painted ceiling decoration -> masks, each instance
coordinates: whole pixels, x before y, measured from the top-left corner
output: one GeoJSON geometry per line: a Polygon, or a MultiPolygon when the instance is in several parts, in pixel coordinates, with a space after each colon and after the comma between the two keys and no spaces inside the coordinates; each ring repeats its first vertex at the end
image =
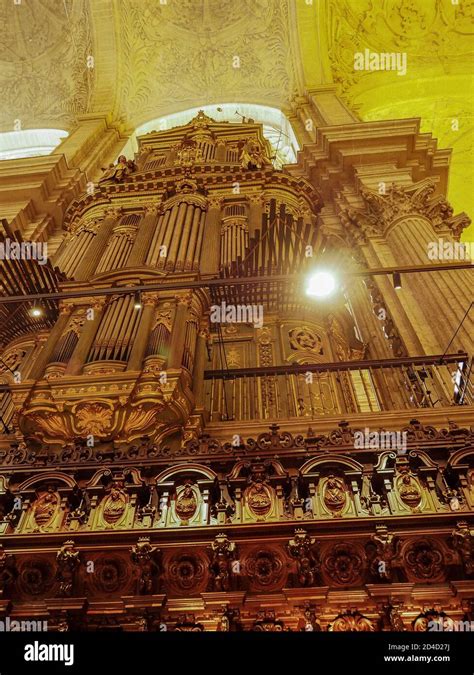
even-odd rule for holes
{"type": "MultiPolygon", "coordinates": [[[[446,0],[319,0],[310,4],[303,0],[187,0],[162,4],[154,0],[36,0],[15,5],[11,0],[0,0],[0,131],[7,132],[39,128],[73,129],[78,116],[87,113],[108,113],[132,130],[155,119],[194,108],[237,101],[287,110],[295,98],[316,85],[335,82],[344,100],[364,120],[422,117],[422,131],[430,132],[437,138],[439,147],[453,147],[449,197],[455,210],[471,211],[474,175],[471,159],[474,150],[472,108],[474,52],[474,0],[463,0],[456,5],[446,0]],[[407,75],[385,71],[371,72],[354,70],[354,52],[368,50],[379,52],[407,52],[407,75]]],[[[474,240],[474,224],[467,233],[474,240]]]]}

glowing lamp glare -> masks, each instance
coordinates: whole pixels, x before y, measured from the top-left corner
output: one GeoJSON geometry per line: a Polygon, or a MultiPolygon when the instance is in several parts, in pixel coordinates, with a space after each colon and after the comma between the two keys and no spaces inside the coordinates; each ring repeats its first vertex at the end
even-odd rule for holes
{"type": "Polygon", "coordinates": [[[331,294],[336,289],[336,279],[330,272],[319,271],[309,277],[306,290],[307,295],[315,297],[325,297],[331,294]]]}

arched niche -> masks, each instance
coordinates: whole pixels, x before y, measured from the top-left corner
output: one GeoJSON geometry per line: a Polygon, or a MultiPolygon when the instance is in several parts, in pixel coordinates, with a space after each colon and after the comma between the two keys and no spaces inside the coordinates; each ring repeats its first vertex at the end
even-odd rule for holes
{"type": "Polygon", "coordinates": [[[158,494],[159,512],[159,518],[158,527],[170,527],[199,526],[209,524],[217,524],[212,514],[212,508],[218,496],[216,489],[217,474],[209,468],[196,463],[171,466],[156,476],[156,489],[158,494]]]}

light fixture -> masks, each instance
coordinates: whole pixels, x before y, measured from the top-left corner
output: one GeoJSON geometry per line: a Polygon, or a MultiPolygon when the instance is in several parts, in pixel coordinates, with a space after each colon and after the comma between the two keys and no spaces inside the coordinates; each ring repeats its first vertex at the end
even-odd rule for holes
{"type": "Polygon", "coordinates": [[[39,305],[35,304],[34,304],[30,310],[30,315],[33,317],[41,317],[43,312],[42,309],[39,305]]]}
{"type": "Polygon", "coordinates": [[[306,288],[306,294],[315,297],[325,297],[333,293],[336,287],[336,278],[329,272],[320,270],[314,273],[309,277],[306,288]]]}
{"type": "Polygon", "coordinates": [[[393,272],[393,285],[396,290],[400,290],[402,287],[401,278],[401,274],[398,272],[393,272]]]}
{"type": "Polygon", "coordinates": [[[134,309],[136,310],[140,310],[142,307],[141,296],[140,291],[136,291],[134,297],[134,309]]]}

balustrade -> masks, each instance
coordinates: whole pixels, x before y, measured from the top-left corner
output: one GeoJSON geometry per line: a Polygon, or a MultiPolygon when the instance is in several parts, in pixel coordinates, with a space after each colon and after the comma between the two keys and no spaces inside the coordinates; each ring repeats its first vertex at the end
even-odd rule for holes
{"type": "Polygon", "coordinates": [[[295,366],[290,365],[251,369],[207,370],[204,375],[206,381],[205,404],[213,420],[245,420],[299,418],[313,419],[326,416],[460,405],[472,405],[474,401],[474,381],[471,361],[461,356],[446,357],[441,364],[439,357],[421,357],[375,361],[365,361],[295,366]],[[452,382],[452,387],[448,387],[447,382],[452,382]]]}

